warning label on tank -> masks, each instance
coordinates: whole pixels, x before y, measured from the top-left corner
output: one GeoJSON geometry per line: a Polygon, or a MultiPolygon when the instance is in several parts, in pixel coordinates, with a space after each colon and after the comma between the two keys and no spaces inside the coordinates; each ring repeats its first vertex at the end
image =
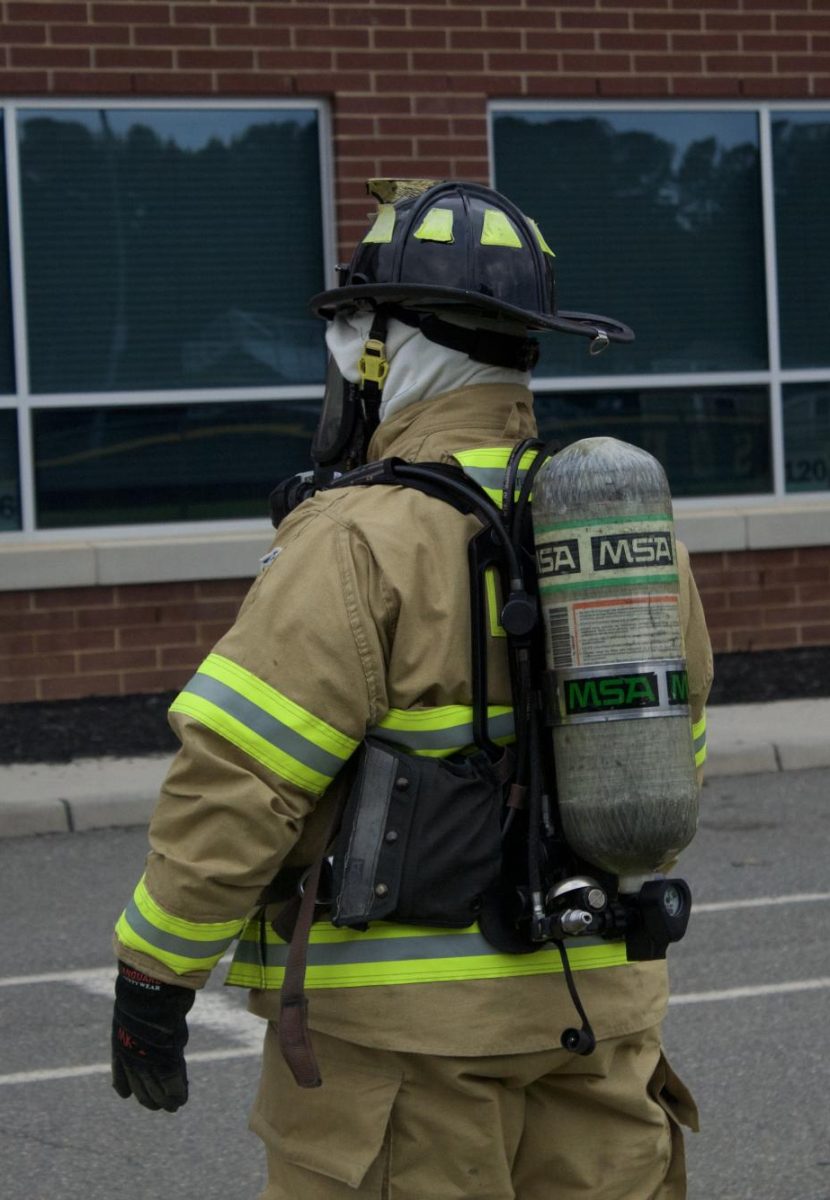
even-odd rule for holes
{"type": "Polygon", "coordinates": [[[556,667],[586,666],[614,661],[631,661],[637,659],[670,659],[679,657],[682,652],[677,607],[677,596],[673,593],[637,596],[625,595],[573,601],[569,604],[545,605],[548,661],[556,667]]]}

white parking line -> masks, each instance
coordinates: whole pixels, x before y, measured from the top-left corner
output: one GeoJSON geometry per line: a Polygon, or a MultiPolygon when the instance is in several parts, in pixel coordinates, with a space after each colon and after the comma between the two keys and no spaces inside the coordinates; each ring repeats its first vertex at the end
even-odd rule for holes
{"type": "Polygon", "coordinates": [[[740,987],[702,992],[682,993],[671,997],[669,1001],[670,1005],[694,1004],[703,1002],[744,999],[762,996],[770,996],[830,988],[830,976],[809,980],[792,981],[783,983],[740,987]]]}
{"type": "Polygon", "coordinates": [[[695,904],[693,900],[692,911],[693,917],[699,914],[724,911],[731,911],[737,909],[772,906],[797,903],[812,903],[830,900],[830,892],[819,892],[815,893],[801,893],[779,896],[767,896],[754,898],[695,904]]]}

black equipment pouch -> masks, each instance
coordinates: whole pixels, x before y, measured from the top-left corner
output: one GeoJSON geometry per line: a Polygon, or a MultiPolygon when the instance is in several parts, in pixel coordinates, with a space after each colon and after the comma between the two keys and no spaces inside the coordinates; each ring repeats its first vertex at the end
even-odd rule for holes
{"type": "Polygon", "coordinates": [[[370,921],[389,920],[407,924],[466,928],[476,920],[484,894],[498,879],[500,870],[502,785],[499,767],[479,752],[461,760],[432,759],[399,752],[370,737],[362,743],[357,777],[348,800],[334,851],[332,924],[362,928],[370,921]]]}

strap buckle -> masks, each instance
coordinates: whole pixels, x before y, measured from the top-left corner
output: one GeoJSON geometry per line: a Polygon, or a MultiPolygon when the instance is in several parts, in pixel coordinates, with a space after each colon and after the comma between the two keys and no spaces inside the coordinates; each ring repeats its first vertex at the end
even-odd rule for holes
{"type": "Polygon", "coordinates": [[[385,344],[377,338],[369,338],[364,346],[363,353],[358,363],[361,384],[372,383],[381,391],[389,370],[389,363],[385,354],[385,344]]]}

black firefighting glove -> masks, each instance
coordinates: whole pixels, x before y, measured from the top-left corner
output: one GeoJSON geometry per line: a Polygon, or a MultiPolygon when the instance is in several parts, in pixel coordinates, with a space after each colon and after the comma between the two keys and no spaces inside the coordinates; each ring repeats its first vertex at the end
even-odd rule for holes
{"type": "Polygon", "coordinates": [[[158,981],[119,961],[115,992],[115,1004],[112,1031],[112,1080],[114,1089],[122,1099],[134,1095],[140,1104],[149,1109],[174,1112],[188,1100],[188,1083],[183,1050],[188,1040],[186,1017],[195,999],[194,990],[158,981]]]}

